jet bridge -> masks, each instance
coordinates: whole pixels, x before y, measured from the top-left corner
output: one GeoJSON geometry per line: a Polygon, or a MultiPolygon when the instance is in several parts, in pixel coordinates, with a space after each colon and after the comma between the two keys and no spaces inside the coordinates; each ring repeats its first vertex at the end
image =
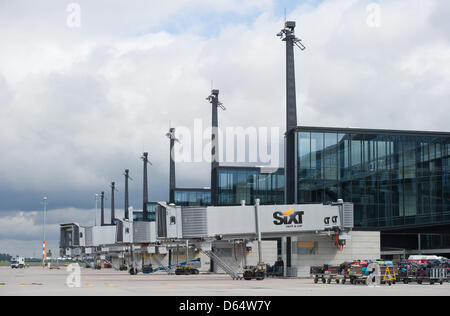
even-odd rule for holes
{"type": "Polygon", "coordinates": [[[82,253],[82,248],[85,247],[85,228],[81,226],[77,223],[69,223],[65,224],[60,224],[60,250],[62,255],[73,256],[80,256],[82,253]]]}
{"type": "Polygon", "coordinates": [[[182,207],[160,203],[156,210],[157,239],[171,239],[201,241],[216,240],[225,240],[267,238],[290,236],[306,233],[336,233],[340,239],[344,240],[346,235],[353,227],[353,204],[340,202],[327,205],[318,204],[296,205],[264,205],[224,207],[182,207]]]}
{"type": "Polygon", "coordinates": [[[105,245],[114,245],[116,242],[116,226],[108,225],[110,226],[98,226],[84,227],[77,223],[60,224],[60,250],[61,256],[66,256],[79,257],[85,255],[90,255],[96,252],[96,249],[105,245]]]}
{"type": "Polygon", "coordinates": [[[234,279],[242,279],[242,267],[224,259],[213,250],[213,242],[217,240],[230,241],[241,241],[258,240],[258,263],[262,264],[261,242],[263,238],[272,238],[287,237],[305,234],[318,234],[332,237],[339,249],[344,246],[353,227],[353,204],[341,202],[325,205],[319,204],[297,205],[268,205],[260,206],[258,199],[254,206],[215,207],[182,207],[160,203],[156,208],[156,234],[158,240],[185,241],[194,246],[211,259],[219,267],[234,279]]]}

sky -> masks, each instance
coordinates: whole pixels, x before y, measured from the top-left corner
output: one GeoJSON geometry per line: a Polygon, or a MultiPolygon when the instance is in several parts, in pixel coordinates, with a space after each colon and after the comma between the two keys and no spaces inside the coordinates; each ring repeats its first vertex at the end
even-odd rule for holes
{"type": "MultiPolygon", "coordinates": [[[[0,0],[0,251],[13,255],[40,256],[43,233],[43,197],[48,196],[47,247],[57,252],[59,235],[58,224],[69,221],[91,226],[96,221],[94,195],[104,190],[109,199],[111,181],[117,182],[116,205],[118,214],[123,213],[123,171],[128,168],[134,180],[130,184],[130,203],[137,209],[141,209],[142,191],[142,152],[149,151],[152,165],[149,169],[149,194],[152,201],[168,200],[169,143],[165,135],[169,127],[193,129],[195,121],[202,121],[205,128],[210,124],[211,108],[206,98],[212,87],[220,90],[220,98],[227,109],[218,113],[221,127],[285,128],[285,46],[276,36],[286,18],[297,22],[296,34],[308,49],[295,52],[298,121],[299,125],[449,131],[448,120],[450,112],[450,2],[439,0],[296,0],[194,0],[158,1],[138,0],[122,1],[0,0]]],[[[177,186],[182,187],[209,187],[209,162],[177,163],[177,186]]],[[[266,142],[273,148],[282,147],[282,131],[278,136],[266,142]]],[[[107,216],[110,201],[106,200],[107,216]]]]}

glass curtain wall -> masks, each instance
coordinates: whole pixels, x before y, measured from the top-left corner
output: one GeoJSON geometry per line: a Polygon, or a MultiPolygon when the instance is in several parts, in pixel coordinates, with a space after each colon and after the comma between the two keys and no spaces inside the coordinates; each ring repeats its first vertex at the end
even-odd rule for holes
{"type": "Polygon", "coordinates": [[[254,204],[255,199],[259,198],[262,205],[266,204],[284,204],[284,170],[280,169],[272,173],[263,173],[260,169],[244,168],[219,168],[218,173],[218,202],[220,206],[240,205],[243,199],[250,205],[254,204]]]}
{"type": "Polygon", "coordinates": [[[175,189],[175,204],[181,206],[189,207],[200,206],[207,206],[211,205],[211,194],[210,190],[202,189],[175,189]]]}
{"type": "Polygon", "coordinates": [[[450,220],[450,137],[440,137],[354,133],[312,132],[300,131],[298,135],[297,167],[298,177],[298,187],[297,198],[299,203],[325,203],[341,199],[355,204],[355,226],[374,228],[436,223],[450,220]]]}

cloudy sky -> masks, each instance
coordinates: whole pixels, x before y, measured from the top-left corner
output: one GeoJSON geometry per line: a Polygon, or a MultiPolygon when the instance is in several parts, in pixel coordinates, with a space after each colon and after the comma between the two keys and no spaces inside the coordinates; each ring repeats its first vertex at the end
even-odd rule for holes
{"type": "MultiPolygon", "coordinates": [[[[123,206],[123,170],[129,168],[132,177],[130,199],[136,209],[140,209],[142,196],[142,163],[139,158],[143,151],[149,151],[153,165],[149,170],[151,200],[168,200],[168,141],[164,136],[170,126],[193,128],[195,120],[201,120],[206,128],[210,122],[210,106],[206,100],[212,86],[220,90],[220,98],[228,109],[220,114],[220,126],[225,127],[284,127],[285,82],[284,45],[275,35],[283,25],[285,7],[288,19],[297,21],[296,33],[307,47],[304,52],[296,51],[297,96],[299,125],[450,131],[448,120],[450,112],[450,2],[445,0],[226,0],[122,1],[114,0],[44,1],[0,0],[0,252],[40,257],[41,249],[43,212],[42,197],[48,195],[47,242],[52,249],[57,250],[59,223],[73,221],[88,225],[94,222],[94,194],[108,190],[110,181],[118,182],[116,206],[123,206]]],[[[206,162],[177,164],[177,181],[179,186],[209,186],[209,166],[206,162]]]]}

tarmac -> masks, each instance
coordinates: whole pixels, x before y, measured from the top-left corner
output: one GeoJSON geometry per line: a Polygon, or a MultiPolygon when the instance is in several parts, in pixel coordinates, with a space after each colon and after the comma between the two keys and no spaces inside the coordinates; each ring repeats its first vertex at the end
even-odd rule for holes
{"type": "Polygon", "coordinates": [[[144,296],[269,296],[446,296],[450,295],[450,283],[430,285],[426,284],[419,285],[414,283],[409,284],[397,283],[391,286],[387,285],[382,285],[375,287],[364,285],[338,284],[334,283],[328,284],[314,284],[313,279],[283,279],[267,278],[261,281],[232,280],[229,276],[217,274],[206,274],[182,276],[172,275],[162,272],[148,275],[140,274],[132,276],[127,273],[109,269],[97,270],[81,268],[79,274],[67,267],[62,267],[58,270],[39,267],[32,267],[18,270],[7,267],[0,267],[0,296],[144,296]]]}

